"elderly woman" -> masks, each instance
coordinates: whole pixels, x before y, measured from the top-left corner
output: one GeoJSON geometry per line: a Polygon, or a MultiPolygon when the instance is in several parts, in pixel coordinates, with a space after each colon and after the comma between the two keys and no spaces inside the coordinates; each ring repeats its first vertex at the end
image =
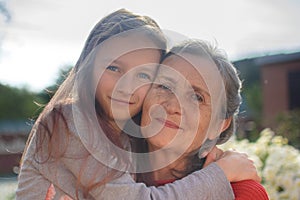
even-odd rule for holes
{"type": "MultiPolygon", "coordinates": [[[[210,152],[215,145],[225,143],[235,131],[235,119],[238,112],[241,101],[240,91],[241,87],[241,82],[234,67],[219,49],[203,41],[195,40],[190,40],[172,48],[170,52],[163,57],[162,63],[155,81],[144,102],[141,123],[141,133],[145,139],[134,140],[137,152],[149,152],[137,158],[139,162],[137,162],[140,172],[137,176],[139,181],[152,185],[158,186],[166,184],[182,178],[193,172],[202,168],[208,152],[210,152]]],[[[214,153],[209,154],[210,158],[206,161],[217,161],[212,163],[220,167],[227,172],[226,177],[230,181],[235,195],[235,199],[268,199],[267,193],[259,182],[253,180],[239,181],[242,175],[235,167],[234,162],[242,162],[239,160],[232,160],[231,169],[223,169],[222,164],[223,160],[217,158],[222,158],[223,156],[235,152],[224,152],[214,149],[214,153]]],[[[249,168],[241,173],[250,174],[256,172],[253,165],[253,169],[249,168]]],[[[204,181],[202,185],[207,185],[204,181]]]]}

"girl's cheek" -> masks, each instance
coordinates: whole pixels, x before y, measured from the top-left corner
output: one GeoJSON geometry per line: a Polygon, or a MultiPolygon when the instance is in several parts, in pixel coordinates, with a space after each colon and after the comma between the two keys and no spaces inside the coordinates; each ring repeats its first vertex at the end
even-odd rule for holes
{"type": "Polygon", "coordinates": [[[139,88],[137,92],[139,97],[140,97],[140,99],[144,101],[145,99],[145,98],[150,90],[150,86],[144,85],[146,86],[141,86],[143,87],[139,88]]]}

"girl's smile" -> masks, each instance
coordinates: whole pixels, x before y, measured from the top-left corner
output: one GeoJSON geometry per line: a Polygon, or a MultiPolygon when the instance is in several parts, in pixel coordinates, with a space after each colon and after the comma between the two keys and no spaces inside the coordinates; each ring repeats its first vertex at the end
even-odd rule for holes
{"type": "Polygon", "coordinates": [[[128,105],[136,103],[133,101],[124,100],[115,98],[109,97],[110,98],[112,102],[122,105],[128,105]]]}

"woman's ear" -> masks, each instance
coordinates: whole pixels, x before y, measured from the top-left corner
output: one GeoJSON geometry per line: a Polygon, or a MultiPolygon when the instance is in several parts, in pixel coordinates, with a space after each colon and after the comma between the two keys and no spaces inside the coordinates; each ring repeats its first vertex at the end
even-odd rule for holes
{"type": "Polygon", "coordinates": [[[207,139],[208,138],[210,140],[214,140],[218,138],[222,132],[223,132],[227,129],[228,129],[232,121],[232,117],[222,120],[221,125],[221,127],[217,127],[220,129],[214,131],[216,132],[212,132],[215,134],[208,135],[207,139]]]}
{"type": "Polygon", "coordinates": [[[232,121],[232,117],[226,119],[224,119],[222,123],[221,130],[220,128],[221,133],[227,129],[230,125],[232,121]]]}

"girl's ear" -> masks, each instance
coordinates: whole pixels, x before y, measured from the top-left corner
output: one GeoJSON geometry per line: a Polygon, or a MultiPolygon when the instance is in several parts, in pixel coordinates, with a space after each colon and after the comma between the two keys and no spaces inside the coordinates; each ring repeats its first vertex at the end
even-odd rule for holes
{"type": "Polygon", "coordinates": [[[232,117],[226,119],[225,120],[224,118],[221,129],[220,130],[221,132],[219,133],[221,133],[227,129],[230,125],[232,121],[232,117]]]}

